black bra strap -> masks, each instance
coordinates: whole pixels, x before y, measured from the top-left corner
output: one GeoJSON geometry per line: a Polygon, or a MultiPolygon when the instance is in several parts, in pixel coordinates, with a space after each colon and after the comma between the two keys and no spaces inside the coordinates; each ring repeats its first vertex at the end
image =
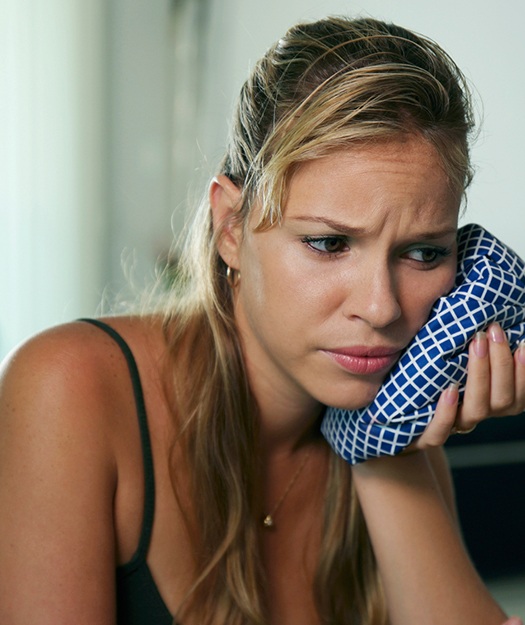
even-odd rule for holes
{"type": "Polygon", "coordinates": [[[148,551],[151,535],[154,515],[155,497],[155,488],[153,459],[142,386],[139,373],[135,359],[131,350],[120,334],[107,324],[98,320],[86,318],[78,321],[87,322],[99,328],[110,336],[119,346],[126,360],[131,379],[139,425],[142,449],[144,470],[144,500],[143,523],[138,547],[130,563],[140,559],[145,559],[148,551]]]}

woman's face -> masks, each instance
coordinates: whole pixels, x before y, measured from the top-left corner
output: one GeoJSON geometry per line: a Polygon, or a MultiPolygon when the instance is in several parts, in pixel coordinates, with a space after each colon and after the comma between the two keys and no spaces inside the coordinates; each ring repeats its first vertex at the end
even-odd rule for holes
{"type": "Polygon", "coordinates": [[[426,321],[434,301],[451,289],[456,271],[456,233],[460,196],[451,190],[435,149],[421,139],[412,138],[343,150],[299,167],[291,181],[282,223],[264,232],[252,231],[258,217],[256,209],[239,245],[237,263],[242,277],[237,288],[235,312],[244,347],[249,376],[256,396],[259,392],[272,393],[286,401],[314,401],[354,409],[369,404],[402,351],[426,321]]]}

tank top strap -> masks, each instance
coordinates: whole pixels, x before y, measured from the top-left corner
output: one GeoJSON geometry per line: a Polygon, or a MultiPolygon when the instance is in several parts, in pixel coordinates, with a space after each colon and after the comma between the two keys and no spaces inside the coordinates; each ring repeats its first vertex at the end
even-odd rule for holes
{"type": "Polygon", "coordinates": [[[140,433],[144,473],[144,502],[142,527],[138,546],[131,560],[123,566],[132,568],[146,558],[150,542],[153,523],[155,502],[155,490],[154,469],[150,436],[148,426],[143,390],[136,361],[130,348],[121,335],[109,325],[97,319],[83,318],[78,320],[92,324],[106,333],[116,342],[123,354],[126,361],[131,380],[140,433]]]}

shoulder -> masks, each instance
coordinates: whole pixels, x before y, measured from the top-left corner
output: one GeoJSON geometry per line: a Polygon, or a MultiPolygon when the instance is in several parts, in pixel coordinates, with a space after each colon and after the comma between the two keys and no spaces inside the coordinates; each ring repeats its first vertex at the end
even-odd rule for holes
{"type": "MultiPolygon", "coordinates": [[[[113,338],[90,323],[74,322],[49,329],[24,342],[7,357],[0,368],[0,421],[2,427],[26,424],[32,428],[59,426],[66,429],[79,428],[85,432],[91,429],[101,440],[113,429],[112,415],[122,411],[122,402],[129,402],[130,394],[129,372],[121,350],[113,338]]],[[[150,321],[122,317],[105,321],[126,337],[126,341],[136,346],[139,352],[144,350],[143,345],[148,343],[157,331],[150,321]]]]}
{"type": "Polygon", "coordinates": [[[10,401],[8,406],[22,404],[56,404],[69,398],[78,400],[82,398],[92,403],[96,400],[105,381],[104,370],[108,368],[108,361],[115,352],[108,337],[104,336],[99,330],[84,323],[77,322],[49,329],[27,340],[9,354],[2,364],[0,371],[0,397],[7,395],[10,401]]]}
{"type": "Polygon", "coordinates": [[[104,369],[110,350],[86,324],[72,323],[45,331],[26,341],[18,347],[5,359],[0,370],[0,429],[3,433],[4,446],[16,447],[22,453],[46,461],[44,452],[35,455],[36,441],[47,441],[49,445],[42,445],[51,455],[55,454],[59,445],[67,454],[66,440],[70,442],[69,449],[73,452],[83,439],[86,443],[95,445],[103,439],[103,432],[100,427],[104,420],[105,405],[104,396],[104,369]]]}
{"type": "Polygon", "coordinates": [[[112,614],[115,555],[114,502],[120,477],[118,465],[118,438],[124,427],[126,410],[132,410],[126,367],[114,341],[97,328],[86,323],[75,322],[48,330],[30,339],[13,351],[3,364],[0,374],[0,547],[3,565],[0,575],[0,620],[10,620],[11,616],[24,614],[47,602],[50,606],[47,622],[70,622],[76,612],[93,613],[92,622],[110,622],[107,617],[112,614]]]}
{"type": "MultiPolygon", "coordinates": [[[[108,371],[116,372],[118,361],[122,359],[122,350],[113,337],[94,324],[83,321],[77,321],[48,329],[32,337],[13,350],[5,359],[0,367],[0,384],[4,385],[6,381],[17,386],[30,384],[31,389],[54,394],[58,391],[67,393],[68,384],[73,385],[75,392],[94,391],[97,387],[108,385],[108,371]]],[[[126,343],[140,351],[147,345],[151,347],[154,343],[159,350],[161,330],[158,322],[152,318],[114,317],[99,320],[107,327],[114,330],[126,343]]]]}

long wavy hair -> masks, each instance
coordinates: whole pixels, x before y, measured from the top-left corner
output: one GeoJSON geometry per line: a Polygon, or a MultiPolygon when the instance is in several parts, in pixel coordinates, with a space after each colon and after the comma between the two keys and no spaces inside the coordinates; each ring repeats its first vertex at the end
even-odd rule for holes
{"type": "MultiPolygon", "coordinates": [[[[238,217],[245,225],[256,199],[264,209],[257,229],[272,228],[280,221],[291,174],[302,164],[340,149],[371,142],[418,135],[436,148],[451,186],[463,193],[471,179],[469,137],[474,124],[467,81],[450,57],[435,42],[398,26],[371,19],[329,18],[292,27],[261,59],[242,88],[232,124],[226,153],[219,170],[243,191],[238,217]]],[[[208,202],[202,202],[189,232],[166,308],[165,326],[173,359],[174,413],[179,433],[174,447],[183,451],[189,469],[191,509],[187,511],[196,565],[193,585],[178,617],[191,614],[192,621],[208,625],[262,625],[267,622],[264,576],[259,547],[256,488],[258,483],[258,450],[257,407],[250,390],[236,328],[231,290],[226,277],[226,266],[219,254],[208,202]]],[[[332,455],[325,493],[324,528],[314,591],[320,622],[327,625],[380,625],[386,623],[386,611],[367,529],[352,486],[350,468],[332,455]]],[[[173,470],[174,489],[178,487],[177,471],[173,470]]]]}

